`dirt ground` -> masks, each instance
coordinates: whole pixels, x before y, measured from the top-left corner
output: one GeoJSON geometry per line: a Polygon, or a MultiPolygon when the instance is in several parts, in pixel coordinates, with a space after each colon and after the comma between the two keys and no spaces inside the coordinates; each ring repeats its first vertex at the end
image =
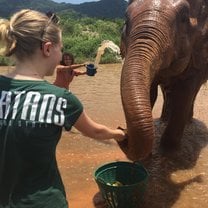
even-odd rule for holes
{"type": "MultiPolygon", "coordinates": [[[[153,110],[153,116],[155,120],[156,140],[152,157],[145,166],[149,173],[149,181],[142,208],[204,208],[208,207],[208,150],[207,146],[208,142],[208,114],[207,110],[208,106],[208,85],[203,85],[196,99],[194,111],[194,121],[186,127],[182,141],[182,146],[180,151],[175,154],[172,158],[163,158],[158,151],[158,147],[159,139],[164,129],[164,125],[157,119],[160,115],[162,102],[162,97],[160,92],[153,110]]],[[[65,186],[70,208],[104,208],[102,201],[100,204],[99,190],[94,179],[94,171],[100,166],[109,162],[118,161],[127,161],[127,159],[114,141],[100,142],[85,137],[74,129],[69,133],[64,131],[60,142],[57,149],[57,158],[60,170],[65,186]]],[[[121,65],[106,65],[100,66],[95,78],[83,77],[78,79],[72,84],[71,89],[81,100],[85,106],[89,115],[99,122],[114,128],[118,126],[125,126],[125,122],[120,99],[119,83],[121,65]]],[[[0,74],[5,73],[9,70],[6,67],[0,68],[0,74]]],[[[53,77],[48,80],[53,81],[53,77]]]]}

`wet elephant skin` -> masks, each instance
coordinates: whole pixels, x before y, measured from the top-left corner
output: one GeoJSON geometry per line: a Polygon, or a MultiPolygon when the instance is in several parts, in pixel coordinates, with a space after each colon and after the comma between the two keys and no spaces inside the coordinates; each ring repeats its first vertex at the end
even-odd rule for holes
{"type": "Polygon", "coordinates": [[[121,42],[121,54],[124,60],[121,76],[121,93],[122,103],[125,115],[128,137],[124,142],[119,143],[120,147],[130,160],[136,161],[144,159],[151,155],[156,135],[152,115],[152,109],[157,98],[158,86],[160,86],[163,94],[164,101],[161,114],[161,120],[166,122],[166,127],[161,135],[160,146],[163,153],[175,150],[180,147],[185,125],[192,121],[193,115],[195,98],[203,83],[207,82],[208,73],[208,2],[204,0],[193,1],[180,0],[176,1],[164,0],[131,0],[129,3],[126,13],[126,21],[122,31],[121,42]]]}

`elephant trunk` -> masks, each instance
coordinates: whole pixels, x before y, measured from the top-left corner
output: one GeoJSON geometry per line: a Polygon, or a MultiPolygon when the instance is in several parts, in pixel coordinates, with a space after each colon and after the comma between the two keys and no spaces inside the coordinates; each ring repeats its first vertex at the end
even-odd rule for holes
{"type": "Polygon", "coordinates": [[[128,144],[123,146],[120,142],[120,146],[125,153],[129,159],[134,160],[142,159],[147,157],[151,151],[153,142],[154,134],[153,122],[151,110],[150,97],[150,78],[148,74],[144,73],[144,69],[150,66],[138,66],[141,67],[138,71],[138,67],[136,64],[131,64],[131,61],[129,61],[124,63],[121,79],[121,92],[122,102],[126,119],[127,130],[128,136],[128,144]]]}
{"type": "Polygon", "coordinates": [[[138,27],[134,35],[132,31],[128,47],[126,51],[126,54],[121,76],[121,95],[126,121],[128,137],[127,141],[119,143],[121,148],[127,156],[130,159],[134,161],[141,159],[145,159],[151,153],[154,139],[154,128],[152,114],[152,110],[150,98],[150,93],[151,85],[161,66],[163,64],[161,56],[158,54],[165,54],[164,51],[167,51],[171,44],[166,42],[168,34],[163,33],[161,36],[161,32],[156,28],[151,28],[148,33],[139,32],[138,27]],[[149,34],[152,37],[148,37],[149,34]],[[137,35],[140,34],[140,37],[137,35]]]}

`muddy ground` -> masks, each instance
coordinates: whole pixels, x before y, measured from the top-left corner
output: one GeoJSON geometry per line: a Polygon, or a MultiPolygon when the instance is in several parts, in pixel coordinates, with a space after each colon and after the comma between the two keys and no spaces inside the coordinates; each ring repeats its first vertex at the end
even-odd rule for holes
{"type": "MultiPolygon", "coordinates": [[[[158,150],[158,145],[160,141],[160,137],[166,125],[158,120],[161,111],[162,97],[160,93],[153,110],[153,114],[155,126],[156,138],[152,156],[145,165],[149,173],[149,181],[142,208],[204,208],[208,207],[208,151],[207,145],[208,141],[208,111],[208,85],[203,85],[196,99],[194,113],[194,119],[186,128],[182,140],[181,149],[169,158],[163,157],[158,150]]],[[[57,158],[61,174],[65,185],[70,208],[105,208],[100,202],[99,190],[93,176],[94,172],[99,166],[109,162],[127,160],[125,156],[114,141],[105,142],[101,143],[83,136],[73,128],[70,133],[63,131],[62,137],[57,149],[57,158]]],[[[120,75],[121,65],[117,64],[100,65],[97,73],[95,77],[88,77],[84,76],[75,78],[70,88],[80,99],[83,103],[88,114],[96,121],[114,128],[118,126],[125,126],[125,122],[120,99],[120,75]]],[[[3,74],[10,70],[6,67],[1,67],[0,73],[3,74]]],[[[48,78],[51,83],[55,77],[48,78]]]]}

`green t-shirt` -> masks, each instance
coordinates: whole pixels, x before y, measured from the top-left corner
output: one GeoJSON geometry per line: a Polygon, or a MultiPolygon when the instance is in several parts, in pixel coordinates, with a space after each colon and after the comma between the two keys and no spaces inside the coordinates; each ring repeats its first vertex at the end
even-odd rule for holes
{"type": "Polygon", "coordinates": [[[11,79],[0,75],[0,208],[61,208],[66,208],[67,204],[64,187],[58,170],[55,151],[60,138],[63,128],[69,131],[79,117],[83,110],[83,107],[79,100],[70,92],[64,89],[55,86],[46,81],[18,80],[11,79]]]}

